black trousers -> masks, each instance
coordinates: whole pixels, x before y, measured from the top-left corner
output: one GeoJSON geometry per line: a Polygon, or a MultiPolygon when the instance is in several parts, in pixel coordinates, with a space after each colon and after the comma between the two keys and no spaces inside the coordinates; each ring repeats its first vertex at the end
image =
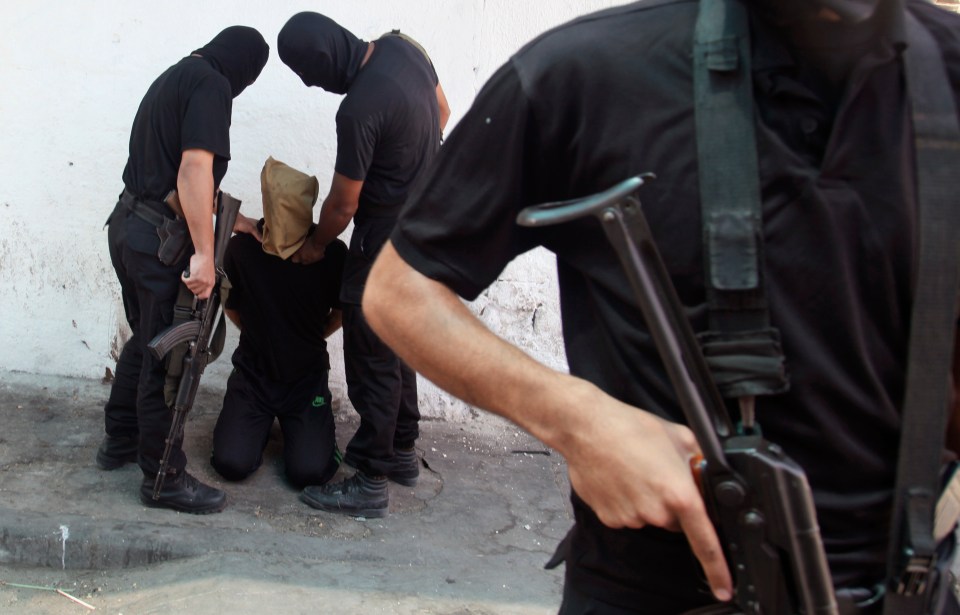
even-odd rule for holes
{"type": "Polygon", "coordinates": [[[419,435],[418,429],[420,416],[417,398],[416,375],[369,327],[358,304],[343,303],[343,329],[345,370],[349,399],[360,416],[360,426],[346,448],[345,462],[371,475],[384,475],[391,469],[395,449],[413,447],[419,435]]]}
{"type": "Polygon", "coordinates": [[[335,424],[332,410],[327,371],[311,374],[294,383],[274,382],[260,374],[238,349],[234,355],[234,369],[228,381],[222,408],[214,430],[212,465],[227,480],[242,480],[259,468],[274,420],[278,420],[283,436],[283,454],[285,473],[289,481],[297,487],[326,483],[336,472],[340,461],[335,439],[335,424]]]}
{"type": "MultiPolygon", "coordinates": [[[[120,283],[125,315],[133,334],[123,347],[117,362],[114,381],[104,410],[106,434],[116,437],[139,437],[138,463],[146,476],[156,476],[172,419],[172,413],[164,399],[165,366],[147,351],[146,345],[154,336],[172,323],[174,307],[181,282],[180,275],[188,264],[189,256],[171,266],[163,265],[157,256],[160,239],[154,226],[134,215],[119,203],[109,219],[108,237],[110,257],[120,283]]],[[[187,461],[178,441],[171,450],[170,469],[176,473],[182,472],[187,461]]]]}

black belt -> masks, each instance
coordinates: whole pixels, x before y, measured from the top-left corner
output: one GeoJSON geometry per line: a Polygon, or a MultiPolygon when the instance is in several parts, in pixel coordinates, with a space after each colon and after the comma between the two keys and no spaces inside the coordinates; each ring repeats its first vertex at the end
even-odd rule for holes
{"type": "Polygon", "coordinates": [[[147,201],[139,199],[127,190],[125,188],[120,197],[120,203],[135,215],[143,220],[156,227],[161,227],[166,219],[175,219],[176,217],[172,209],[166,204],[156,201],[147,201]]]}

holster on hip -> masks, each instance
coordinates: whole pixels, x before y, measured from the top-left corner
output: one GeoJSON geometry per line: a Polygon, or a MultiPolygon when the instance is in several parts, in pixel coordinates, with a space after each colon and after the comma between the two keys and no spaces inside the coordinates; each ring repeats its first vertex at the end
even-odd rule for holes
{"type": "Polygon", "coordinates": [[[157,233],[160,239],[160,243],[158,251],[158,257],[163,264],[169,266],[182,262],[187,255],[192,242],[186,221],[182,218],[164,218],[163,222],[157,228],[157,233]]]}

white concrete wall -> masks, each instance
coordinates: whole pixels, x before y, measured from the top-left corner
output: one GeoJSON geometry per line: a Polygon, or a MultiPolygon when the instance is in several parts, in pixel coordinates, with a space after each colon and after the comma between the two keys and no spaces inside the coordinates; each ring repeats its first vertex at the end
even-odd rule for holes
{"type": "MultiPolygon", "coordinates": [[[[127,332],[116,278],[110,264],[103,224],[119,194],[131,122],[145,89],[160,72],[231,24],[257,27],[271,46],[271,57],[259,80],[235,101],[231,134],[233,158],[222,187],[244,201],[243,212],[260,216],[259,171],[268,155],[318,176],[323,190],[330,184],[335,153],[334,115],[340,98],[304,85],[276,56],[276,35],[287,18],[301,10],[323,11],[365,40],[397,27],[418,39],[430,51],[453,111],[450,128],[461,117],[486,79],[522,44],[544,30],[580,14],[619,3],[614,0],[368,0],[312,2],[236,0],[141,2],[118,0],[6,0],[0,4],[0,278],[0,381],[5,370],[100,379],[113,364],[127,332]]],[[[516,262],[473,307],[494,331],[525,346],[535,356],[554,367],[564,368],[552,255],[535,253],[516,262]]],[[[421,400],[426,416],[465,417],[466,407],[421,380],[421,400]]],[[[332,389],[345,402],[340,334],[332,338],[332,389]]],[[[209,367],[203,385],[222,387],[229,369],[228,354],[209,367]]],[[[236,345],[236,332],[232,330],[227,351],[236,345]]]]}

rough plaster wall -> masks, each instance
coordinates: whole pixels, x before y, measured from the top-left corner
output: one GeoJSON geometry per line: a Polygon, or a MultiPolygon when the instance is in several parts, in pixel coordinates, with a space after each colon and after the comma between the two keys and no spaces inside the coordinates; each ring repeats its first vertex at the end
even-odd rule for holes
{"type": "MultiPolygon", "coordinates": [[[[240,23],[258,28],[272,46],[271,58],[258,81],[235,101],[231,134],[233,159],[222,187],[244,201],[243,212],[259,217],[259,170],[268,155],[317,175],[324,189],[329,185],[335,154],[333,119],[340,98],[314,88],[308,89],[275,56],[276,34],[289,16],[304,9],[325,12],[366,40],[397,26],[416,38],[430,51],[452,108],[451,128],[469,106],[482,84],[518,47],[547,28],[587,12],[621,3],[609,0],[366,0],[313,2],[241,0],[131,2],[120,0],[9,0],[0,4],[0,122],[0,362],[0,380],[5,370],[96,378],[113,368],[117,352],[129,334],[102,227],[119,193],[130,125],[144,91],[162,70],[204,43],[225,26],[240,23]]],[[[492,330],[524,346],[532,355],[554,367],[564,369],[553,258],[538,251],[513,262],[499,281],[470,306],[492,330]]],[[[421,379],[421,399],[425,416],[466,417],[469,409],[421,379]]],[[[346,404],[340,333],[331,339],[333,393],[346,404]]],[[[226,355],[207,369],[204,386],[223,386],[230,368],[228,354],[237,342],[232,327],[226,355]]]]}

